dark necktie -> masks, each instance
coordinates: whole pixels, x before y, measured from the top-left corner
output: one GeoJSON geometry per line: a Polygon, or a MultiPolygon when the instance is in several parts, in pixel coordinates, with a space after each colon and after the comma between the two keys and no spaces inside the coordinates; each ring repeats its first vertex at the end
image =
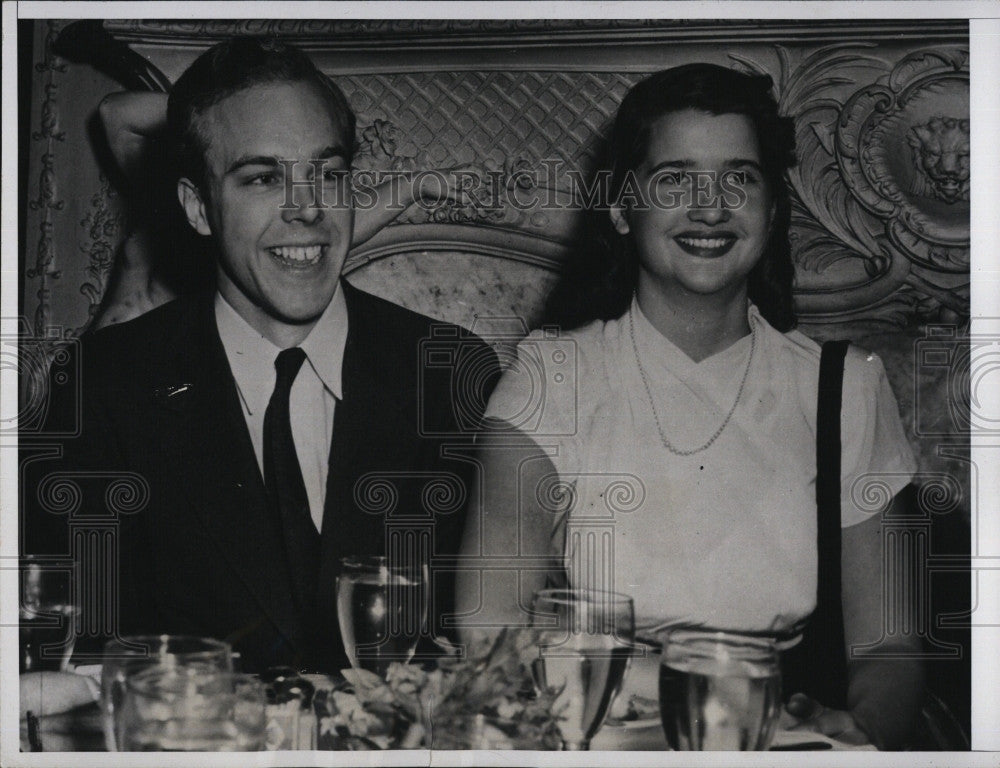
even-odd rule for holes
{"type": "Polygon", "coordinates": [[[300,609],[307,610],[313,605],[317,586],[320,557],[320,537],[311,518],[308,497],[298,461],[291,429],[289,399],[292,385],[306,357],[302,349],[296,347],[280,351],[275,361],[277,381],[266,411],[264,421],[264,478],[270,508],[282,532],[296,601],[300,609]]]}

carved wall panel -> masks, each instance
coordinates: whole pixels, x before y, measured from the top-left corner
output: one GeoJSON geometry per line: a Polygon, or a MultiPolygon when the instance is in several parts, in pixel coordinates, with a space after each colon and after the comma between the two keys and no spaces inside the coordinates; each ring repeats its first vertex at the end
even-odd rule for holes
{"type": "Polygon", "coordinates": [[[348,267],[378,271],[378,259],[403,252],[458,251],[514,259],[552,271],[569,258],[578,214],[573,205],[574,181],[585,180],[617,105],[630,85],[650,72],[687,61],[705,60],[772,75],[782,108],[796,118],[800,163],[791,176],[795,203],[792,236],[797,272],[796,295],[803,326],[816,336],[871,333],[933,320],[960,321],[968,314],[968,35],[958,23],[915,26],[879,22],[822,24],[563,20],[559,21],[318,21],[282,20],[155,22],[127,21],[76,23],[61,38],[76,63],[55,55],[50,46],[66,23],[41,22],[32,159],[36,170],[28,222],[38,241],[25,282],[25,306],[37,327],[59,322],[79,331],[85,326],[105,289],[121,219],[112,188],[97,172],[93,112],[101,96],[119,86],[97,70],[110,71],[130,86],[165,87],[205,46],[232,33],[279,34],[304,46],[344,89],[359,116],[357,168],[368,170],[462,168],[493,187],[433,206],[412,208],[353,255],[348,267]]]}
{"type": "MultiPolygon", "coordinates": [[[[410,210],[349,257],[351,279],[366,289],[437,317],[469,325],[482,315],[518,315],[533,323],[559,268],[574,258],[574,180],[587,178],[617,106],[630,85],[647,74],[677,64],[701,60],[771,75],[782,110],[796,119],[799,165],[791,173],[796,294],[802,329],[817,338],[850,336],[882,354],[908,424],[915,422],[914,388],[948,385],[938,372],[915,371],[912,348],[924,322],[964,322],[969,313],[969,74],[967,25],[962,22],[676,22],[643,20],[481,21],[317,21],[289,20],[124,22],[36,21],[27,203],[23,308],[31,334],[60,343],[62,327],[70,337],[84,331],[106,292],[126,222],[108,170],[95,109],[104,94],[124,87],[163,90],[210,44],[235,33],[277,34],[302,46],[340,83],[358,114],[356,170],[421,170],[458,166],[506,192],[498,197],[469,195],[410,210]]],[[[943,465],[937,440],[914,437],[924,470],[968,474],[961,464],[943,465]]]]}
{"type": "MultiPolygon", "coordinates": [[[[969,250],[968,55],[963,48],[911,51],[898,60],[871,55],[869,46],[833,45],[805,55],[786,46],[775,46],[767,58],[728,53],[731,65],[772,75],[783,111],[796,116],[800,164],[791,174],[795,212],[792,233],[799,310],[806,324],[852,323],[857,327],[900,327],[927,319],[957,320],[967,315],[969,250]]],[[[570,206],[573,173],[584,179],[594,166],[594,154],[621,98],[640,74],[601,73],[463,72],[339,77],[361,121],[359,167],[383,170],[469,166],[483,176],[492,172],[504,183],[520,178],[525,189],[517,194],[523,206],[504,204],[499,210],[472,198],[404,216],[396,225],[436,222],[475,223],[527,232],[545,240],[570,244],[576,213],[570,206]]],[[[419,232],[408,228],[404,236],[419,238],[419,232]]]]}
{"type": "Polygon", "coordinates": [[[840,26],[693,22],[368,22],[250,21],[38,23],[32,139],[24,307],[37,333],[54,324],[79,333],[87,324],[105,292],[124,221],[112,187],[101,174],[95,108],[103,95],[121,86],[165,88],[201,50],[222,37],[243,31],[279,34],[306,47],[324,70],[338,79],[359,115],[357,169],[414,171],[459,165],[508,192],[500,196],[468,196],[426,208],[414,207],[352,255],[347,268],[365,287],[438,316],[470,324],[469,308],[535,318],[555,269],[574,256],[570,247],[579,212],[573,209],[573,181],[587,176],[618,104],[631,83],[663,67],[698,60],[769,73],[784,112],[796,116],[799,165],[790,175],[795,202],[792,235],[797,271],[797,299],[803,329],[815,336],[864,336],[936,320],[960,321],[968,314],[968,37],[960,24],[907,27],[882,21],[840,26]],[[71,61],[52,50],[57,38],[71,61]],[[506,261],[509,282],[496,278],[506,261]]]}
{"type": "Polygon", "coordinates": [[[23,312],[34,334],[43,338],[51,327],[72,336],[84,331],[99,307],[113,268],[115,253],[122,234],[123,217],[117,194],[107,178],[98,159],[103,151],[102,136],[95,112],[101,94],[122,88],[114,80],[89,67],[78,66],[57,55],[52,47],[64,23],[53,20],[35,23],[34,89],[28,137],[29,181],[26,198],[26,242],[21,243],[27,267],[23,284],[23,312]]]}

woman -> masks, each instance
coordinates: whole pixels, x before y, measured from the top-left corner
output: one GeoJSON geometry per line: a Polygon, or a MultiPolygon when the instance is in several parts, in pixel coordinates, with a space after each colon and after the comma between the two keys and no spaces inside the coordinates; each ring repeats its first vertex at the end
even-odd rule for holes
{"type": "MultiPolygon", "coordinates": [[[[519,363],[503,376],[486,411],[494,428],[483,438],[481,508],[471,515],[464,549],[469,556],[534,558],[532,568],[490,572],[460,581],[459,603],[476,621],[521,622],[532,592],[559,573],[576,585],[612,588],[633,596],[640,636],[672,623],[784,635],[798,631],[815,607],[817,582],[816,511],[816,412],[820,347],[793,329],[792,270],[787,237],[790,206],[783,173],[794,163],[792,121],[778,116],[769,80],[703,63],[663,71],[634,86],[619,108],[611,140],[610,231],[596,269],[569,282],[563,314],[575,321],[557,342],[537,332],[519,346],[519,363]],[[607,538],[586,535],[604,524],[607,538]]],[[[858,507],[850,491],[857,479],[874,472],[898,495],[916,469],[879,359],[851,348],[843,381],[841,502],[842,594],[845,648],[882,638],[880,515],[858,507]]],[[[904,743],[920,706],[923,673],[917,660],[850,660],[846,710],[829,709],[796,695],[788,705],[805,727],[891,749],[904,743]]],[[[900,653],[916,650],[904,639],[900,653]]]]}

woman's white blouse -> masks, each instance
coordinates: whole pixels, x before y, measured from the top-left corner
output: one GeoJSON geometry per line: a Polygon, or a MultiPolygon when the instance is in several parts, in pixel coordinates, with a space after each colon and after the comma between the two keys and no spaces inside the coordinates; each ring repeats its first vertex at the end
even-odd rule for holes
{"type": "MultiPolygon", "coordinates": [[[[541,508],[554,510],[553,545],[562,552],[571,582],[624,592],[634,597],[638,627],[649,627],[676,620],[720,627],[779,632],[793,627],[814,609],[816,590],[815,434],[820,346],[798,332],[778,333],[750,306],[749,319],[757,339],[747,382],[728,426],[707,450],[678,457],[663,447],[629,334],[629,314],[610,322],[597,321],[565,335],[536,330],[518,346],[518,360],[504,373],[487,408],[487,416],[512,422],[550,452],[558,477],[546,478],[533,496],[541,508]]],[[[852,526],[870,517],[910,481],[916,465],[900,421],[896,402],[879,358],[851,346],[845,365],[842,417],[842,526],[852,526]]],[[[636,342],[664,432],[674,447],[686,451],[703,445],[723,421],[736,398],[751,348],[751,336],[696,364],[655,329],[633,301],[636,342]]]]}

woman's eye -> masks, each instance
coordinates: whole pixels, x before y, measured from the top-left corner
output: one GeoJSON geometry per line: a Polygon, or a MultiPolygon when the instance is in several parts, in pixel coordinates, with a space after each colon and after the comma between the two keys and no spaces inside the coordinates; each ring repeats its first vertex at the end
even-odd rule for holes
{"type": "Polygon", "coordinates": [[[668,186],[675,187],[689,184],[691,180],[691,174],[681,170],[676,171],[665,171],[661,172],[658,182],[661,186],[668,186]]]}
{"type": "Polygon", "coordinates": [[[762,177],[759,172],[751,170],[744,170],[732,172],[732,175],[735,182],[741,185],[759,185],[762,181],[762,177]]]}
{"type": "Polygon", "coordinates": [[[760,174],[750,171],[727,171],[722,175],[721,180],[724,186],[731,188],[740,188],[750,185],[750,186],[759,184],[761,180],[760,174]]]}

